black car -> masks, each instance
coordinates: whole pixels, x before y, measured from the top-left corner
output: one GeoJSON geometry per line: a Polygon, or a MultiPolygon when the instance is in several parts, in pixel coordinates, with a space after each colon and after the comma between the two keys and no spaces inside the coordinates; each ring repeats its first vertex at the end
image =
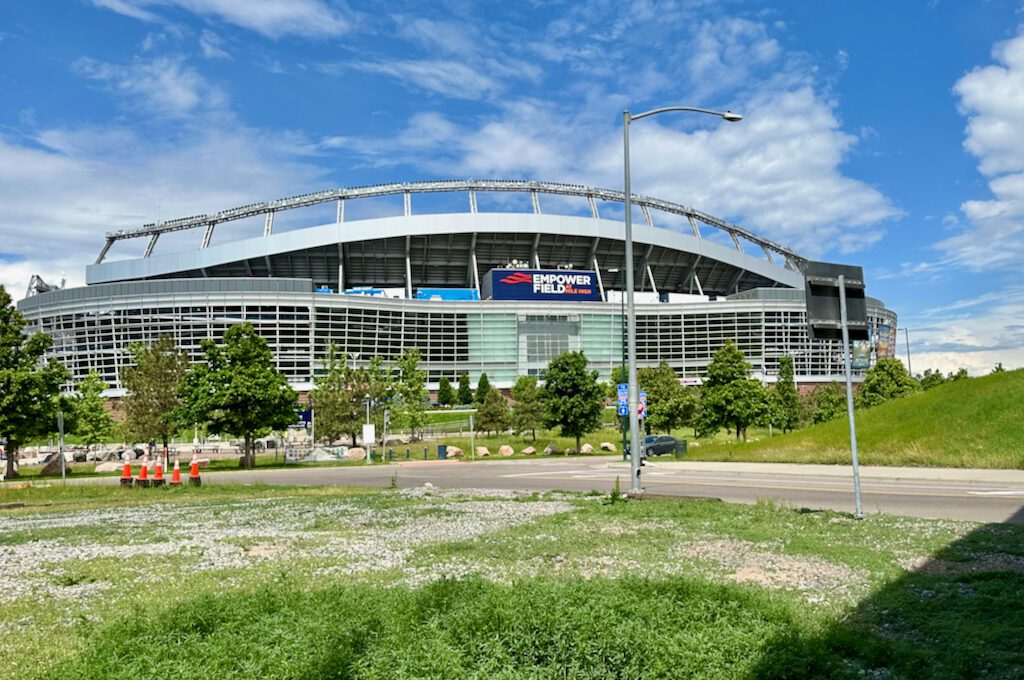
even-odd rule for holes
{"type": "Polygon", "coordinates": [[[674,437],[667,435],[650,435],[641,440],[641,453],[642,457],[646,457],[672,453],[676,450],[677,445],[677,441],[674,437]]]}

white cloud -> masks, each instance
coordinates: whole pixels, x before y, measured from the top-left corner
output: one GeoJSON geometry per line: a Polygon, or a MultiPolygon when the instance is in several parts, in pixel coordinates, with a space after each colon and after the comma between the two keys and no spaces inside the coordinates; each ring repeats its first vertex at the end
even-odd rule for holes
{"type": "Polygon", "coordinates": [[[148,61],[138,59],[127,65],[111,64],[84,57],[74,61],[73,70],[83,76],[102,83],[113,91],[125,97],[130,107],[161,117],[183,117],[194,113],[198,110],[216,110],[226,106],[226,97],[220,89],[210,84],[194,69],[185,65],[181,58],[161,57],[148,61]]]}
{"type": "Polygon", "coordinates": [[[337,72],[347,67],[372,73],[388,76],[432,92],[455,98],[471,100],[487,98],[502,89],[497,81],[481,72],[459,61],[449,60],[426,59],[419,60],[357,61],[345,65],[323,68],[328,72],[337,72]]]}
{"type": "Polygon", "coordinates": [[[936,244],[955,264],[978,271],[996,268],[1019,269],[1024,258],[1024,33],[995,47],[993,57],[998,63],[976,68],[961,78],[954,87],[961,111],[968,119],[964,148],[978,159],[980,172],[987,177],[992,198],[966,201],[960,206],[968,225],[960,232],[936,244]]]}
{"type": "Polygon", "coordinates": [[[159,21],[157,14],[151,10],[158,8],[171,8],[187,11],[206,18],[213,18],[236,25],[274,39],[292,35],[317,38],[333,37],[346,33],[351,27],[351,20],[331,5],[320,0],[93,0],[94,4],[130,17],[147,21],[159,21]]]}
{"type": "MultiPolygon", "coordinates": [[[[910,329],[911,345],[911,365],[917,374],[928,368],[949,372],[964,367],[974,375],[988,373],[997,362],[1003,363],[1006,368],[1024,367],[1024,286],[1014,285],[1000,291],[983,293],[973,298],[956,301],[948,305],[933,308],[899,321],[910,329]]],[[[901,343],[897,349],[905,356],[905,348],[901,343]]]]}
{"type": "MultiPolygon", "coordinates": [[[[93,261],[103,244],[103,233],[164,218],[201,213],[302,192],[327,183],[325,170],[294,159],[304,150],[302,140],[284,132],[267,132],[235,126],[189,127],[171,139],[156,141],[128,129],[108,127],[46,130],[38,133],[36,142],[0,136],[0,204],[7,206],[0,216],[0,280],[17,297],[23,296],[30,276],[36,272],[48,280],[58,280],[63,270],[71,284],[81,284],[86,263],[93,261]]],[[[139,249],[144,243],[127,242],[111,251],[139,249]]],[[[199,233],[189,242],[198,245],[199,233]]]]}
{"type": "Polygon", "coordinates": [[[231,55],[224,49],[224,41],[221,37],[209,30],[203,30],[200,36],[199,43],[203,56],[207,58],[220,59],[232,59],[231,55]]]}

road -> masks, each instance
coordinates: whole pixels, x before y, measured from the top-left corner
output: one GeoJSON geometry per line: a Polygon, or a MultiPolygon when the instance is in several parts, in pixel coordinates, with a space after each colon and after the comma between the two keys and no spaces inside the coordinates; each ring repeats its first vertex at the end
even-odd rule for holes
{"type": "MultiPolygon", "coordinates": [[[[609,492],[617,477],[624,492],[629,488],[629,464],[609,459],[550,459],[466,462],[456,461],[398,463],[345,467],[311,467],[204,473],[204,483],[265,483],[269,484],[389,486],[393,481],[401,487],[418,486],[428,482],[438,487],[537,490],[563,489],[580,491],[599,490],[609,492]]],[[[863,508],[866,513],[881,512],[911,516],[993,522],[1024,523],[1024,470],[985,470],[861,467],[863,508]]],[[[646,494],[680,497],[712,497],[731,502],[752,503],[766,497],[796,507],[853,511],[852,472],[849,466],[804,465],[748,463],[652,462],[643,468],[643,481],[646,494]]]]}

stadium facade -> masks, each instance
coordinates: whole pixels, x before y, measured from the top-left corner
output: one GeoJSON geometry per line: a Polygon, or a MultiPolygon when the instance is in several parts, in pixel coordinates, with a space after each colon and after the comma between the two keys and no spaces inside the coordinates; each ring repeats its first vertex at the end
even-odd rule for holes
{"type": "MultiPolygon", "coordinates": [[[[268,340],[278,366],[298,390],[308,390],[332,343],[358,366],[377,356],[392,360],[411,347],[420,349],[431,389],[444,375],[453,381],[466,372],[474,384],[485,371],[492,383],[506,388],[520,375],[537,375],[553,357],[568,350],[582,350],[604,379],[623,361],[622,293],[624,280],[622,193],[574,185],[516,181],[450,181],[370,186],[327,191],[110,233],[96,263],[87,267],[86,286],[62,290],[40,284],[17,304],[33,330],[49,333],[54,340],[52,355],[69,368],[76,382],[95,369],[119,394],[121,370],[130,363],[129,347],[169,333],[193,361],[200,359],[202,339],[218,339],[231,324],[250,323],[268,340]],[[395,216],[345,220],[345,208],[351,201],[401,196],[403,211],[395,216]],[[275,232],[275,218],[312,206],[332,206],[330,223],[275,232]],[[421,195],[463,193],[465,212],[413,213],[413,204],[421,195]],[[530,211],[487,212],[476,209],[481,192],[528,196],[530,211]],[[196,247],[181,252],[154,253],[158,239],[174,232],[195,232],[196,247]],[[215,229],[261,220],[263,233],[214,245],[215,229]],[[146,239],[144,256],[113,261],[107,257],[113,245],[128,239],[146,239]]],[[[667,362],[684,382],[699,383],[714,352],[727,340],[735,339],[760,379],[773,381],[781,356],[792,355],[800,384],[840,380],[843,368],[839,342],[810,340],[806,329],[801,255],[705,213],[663,200],[634,196],[638,218],[634,222],[638,355],[640,367],[667,362]]],[[[861,349],[871,359],[893,355],[897,317],[878,300],[867,298],[871,342],[861,349]]]]}

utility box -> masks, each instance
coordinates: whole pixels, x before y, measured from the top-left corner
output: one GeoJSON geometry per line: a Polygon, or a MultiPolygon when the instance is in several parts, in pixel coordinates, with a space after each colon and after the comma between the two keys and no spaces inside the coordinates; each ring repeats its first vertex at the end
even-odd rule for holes
{"type": "Polygon", "coordinates": [[[687,441],[683,440],[677,440],[675,449],[674,454],[675,459],[679,459],[683,457],[687,452],[687,441]]]}

